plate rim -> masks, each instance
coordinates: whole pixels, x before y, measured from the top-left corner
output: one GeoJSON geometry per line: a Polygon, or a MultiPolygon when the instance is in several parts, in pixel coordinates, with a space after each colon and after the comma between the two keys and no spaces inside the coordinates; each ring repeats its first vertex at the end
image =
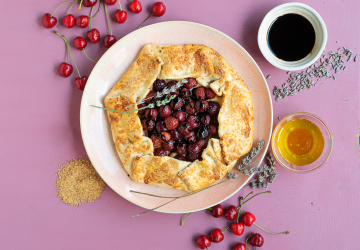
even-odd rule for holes
{"type": "MultiPolygon", "coordinates": [[[[143,29],[150,27],[159,25],[176,23],[179,24],[188,24],[202,27],[218,33],[231,41],[238,47],[243,50],[253,63],[260,72],[265,84],[269,98],[270,103],[271,117],[269,138],[263,138],[265,141],[261,158],[257,167],[260,165],[264,158],[267,150],[270,144],[271,137],[273,128],[273,106],[271,97],[269,87],[263,73],[258,65],[251,55],[236,41],[232,38],[224,33],[216,29],[206,25],[194,22],[184,21],[168,21],[164,22],[161,22],[149,25],[131,32],[120,39],[116,43],[121,41],[134,33],[139,32],[143,29]]],[[[140,205],[135,202],[130,200],[119,193],[110,185],[106,182],[102,175],[98,172],[96,166],[92,162],[91,156],[88,154],[88,150],[85,141],[87,141],[85,138],[83,124],[83,120],[85,120],[85,115],[83,110],[85,109],[84,99],[82,97],[80,108],[80,127],[81,135],[84,147],[87,154],[96,171],[109,187],[116,193],[126,200],[138,206],[148,210],[153,208],[150,208],[140,205]]],[[[227,196],[223,199],[209,206],[199,209],[191,210],[180,212],[173,211],[153,210],[152,211],[164,213],[177,214],[191,213],[204,210],[217,204],[219,204],[231,197],[241,189],[247,184],[254,174],[251,174],[241,186],[232,193],[227,196]]],[[[104,60],[106,54],[112,53],[110,47],[101,57],[95,65],[92,70],[87,80],[91,79],[92,74],[98,66],[100,61],[104,60]]],[[[83,92],[83,97],[87,89],[87,85],[86,85],[83,92]]]]}

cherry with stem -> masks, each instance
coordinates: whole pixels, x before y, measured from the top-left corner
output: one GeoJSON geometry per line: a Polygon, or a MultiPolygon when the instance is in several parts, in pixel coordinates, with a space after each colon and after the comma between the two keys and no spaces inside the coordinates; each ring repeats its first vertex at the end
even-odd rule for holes
{"type": "Polygon", "coordinates": [[[52,14],[49,13],[45,13],[42,18],[42,23],[45,28],[51,28],[55,26],[57,22],[57,19],[53,16],[58,9],[63,5],[67,3],[73,3],[77,2],[77,0],[75,1],[68,1],[61,4],[52,12],[52,14]]]}
{"type": "Polygon", "coordinates": [[[160,17],[165,14],[166,10],[166,6],[161,2],[157,2],[153,4],[151,9],[152,13],[139,25],[138,30],[142,25],[145,21],[146,21],[151,17],[154,15],[158,17],[160,17]]]}
{"type": "Polygon", "coordinates": [[[99,7],[97,11],[94,16],[92,16],[93,8],[92,6],[91,10],[89,24],[89,29],[90,29],[87,33],[87,37],[90,42],[95,43],[99,42],[100,40],[100,32],[96,29],[92,29],[91,23],[92,19],[96,16],[99,11],[101,7],[101,1],[99,4],[99,7]]]}
{"type": "Polygon", "coordinates": [[[119,4],[119,8],[121,9],[116,10],[114,14],[114,18],[117,23],[124,23],[126,21],[127,17],[127,12],[122,10],[122,9],[121,5],[120,0],[118,0],[119,4]]]}
{"type": "Polygon", "coordinates": [[[56,31],[54,29],[53,33],[54,33],[63,39],[66,45],[67,49],[68,53],[69,52],[75,67],[79,76],[75,80],[75,84],[78,89],[83,90],[85,86],[86,82],[88,78],[87,76],[81,76],[75,61],[73,56],[71,52],[69,44],[67,40],[64,36],[60,34],[56,31]]]}
{"type": "Polygon", "coordinates": [[[110,22],[106,6],[105,1],[104,4],[105,12],[109,28],[110,32],[110,35],[106,35],[104,38],[104,45],[106,48],[110,48],[116,41],[116,37],[112,35],[112,31],[110,22]]]}

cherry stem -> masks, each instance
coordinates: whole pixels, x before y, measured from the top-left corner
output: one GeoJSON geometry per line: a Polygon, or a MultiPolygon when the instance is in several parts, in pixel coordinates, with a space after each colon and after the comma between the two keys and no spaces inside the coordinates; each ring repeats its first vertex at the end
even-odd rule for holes
{"type": "Polygon", "coordinates": [[[110,22],[107,10],[105,2],[103,2],[104,4],[105,11],[108,24],[110,30],[110,34],[112,37],[112,31],[110,22]]]}
{"type": "Polygon", "coordinates": [[[97,11],[94,15],[94,16],[89,15],[91,16],[90,19],[90,20],[94,18],[99,12],[101,7],[101,2],[99,2],[99,6],[97,11]]]}
{"type": "Polygon", "coordinates": [[[246,200],[246,198],[251,194],[253,194],[253,191],[251,192],[245,196],[246,197],[242,200],[246,200]]]}
{"type": "Polygon", "coordinates": [[[151,14],[139,25],[138,30],[142,25],[142,24],[152,16],[155,14],[153,13],[151,14]]]}
{"type": "Polygon", "coordinates": [[[51,18],[57,10],[63,5],[67,3],[72,3],[79,2],[77,0],[75,1],[68,1],[63,3],[56,8],[51,15],[51,18]]]}
{"type": "Polygon", "coordinates": [[[69,15],[70,14],[70,10],[71,10],[73,6],[77,1],[74,1],[72,5],[70,7],[67,14],[69,15]]]}
{"type": "Polygon", "coordinates": [[[79,3],[78,11],[80,11],[82,4],[83,0],[80,0],[80,5],[79,3]]]}
{"type": "Polygon", "coordinates": [[[58,33],[58,32],[54,30],[53,33],[54,33],[62,38],[64,41],[68,51],[69,51],[72,59],[77,71],[80,78],[81,78],[81,76],[77,66],[71,52],[67,39],[62,35],[58,33]]]}
{"type": "Polygon", "coordinates": [[[212,211],[214,209],[210,208],[206,208],[212,211]]]}
{"type": "Polygon", "coordinates": [[[240,207],[238,212],[238,216],[237,217],[236,222],[239,223],[239,218],[242,211],[243,199],[243,197],[240,197],[240,207]]]}
{"type": "Polygon", "coordinates": [[[91,29],[91,24],[92,16],[91,18],[93,10],[93,6],[92,5],[90,14],[89,27],[90,31],[92,28],[91,29]]]}
{"type": "Polygon", "coordinates": [[[98,62],[90,58],[87,54],[85,50],[85,48],[83,48],[83,50],[85,54],[88,59],[95,63],[96,63],[98,62]]]}
{"type": "Polygon", "coordinates": [[[120,11],[123,11],[121,5],[120,0],[118,0],[119,6],[120,7],[120,11]]]}
{"type": "Polygon", "coordinates": [[[183,226],[183,224],[184,220],[193,212],[189,213],[185,216],[181,222],[181,226],[183,226]]]}
{"type": "Polygon", "coordinates": [[[249,247],[247,246],[247,242],[250,237],[255,233],[253,231],[247,238],[245,243],[247,250],[249,247]]]}
{"type": "MultiPolygon", "coordinates": [[[[271,191],[264,191],[266,192],[262,192],[255,195],[244,202],[243,201],[243,205],[252,199],[259,195],[267,193],[271,193],[271,191]]],[[[239,205],[238,209],[240,207],[239,205]]]]}
{"type": "Polygon", "coordinates": [[[253,223],[253,224],[262,230],[266,232],[274,235],[288,234],[291,232],[285,231],[287,232],[277,233],[273,233],[264,229],[255,223],[253,223]]]}

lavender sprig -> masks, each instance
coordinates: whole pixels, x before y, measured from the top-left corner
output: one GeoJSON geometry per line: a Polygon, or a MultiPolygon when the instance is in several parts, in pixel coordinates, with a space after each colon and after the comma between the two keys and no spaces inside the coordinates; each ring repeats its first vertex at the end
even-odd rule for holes
{"type": "Polygon", "coordinates": [[[269,183],[272,183],[277,175],[275,171],[275,163],[274,159],[270,153],[269,154],[267,158],[267,159],[270,166],[266,165],[264,165],[263,170],[263,172],[257,171],[257,168],[255,171],[259,174],[256,179],[251,181],[250,186],[255,189],[256,188],[267,188],[269,183]]]}

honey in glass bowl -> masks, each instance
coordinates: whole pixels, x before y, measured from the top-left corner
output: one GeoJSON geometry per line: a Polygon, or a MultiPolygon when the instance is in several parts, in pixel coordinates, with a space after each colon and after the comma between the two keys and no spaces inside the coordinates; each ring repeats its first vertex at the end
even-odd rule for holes
{"type": "Polygon", "coordinates": [[[299,166],[302,166],[310,164],[316,161],[321,155],[323,151],[324,147],[324,138],[322,133],[318,126],[312,122],[306,119],[299,118],[288,122],[281,128],[275,136],[275,140],[277,141],[278,148],[282,157],[292,164],[299,166]]]}

